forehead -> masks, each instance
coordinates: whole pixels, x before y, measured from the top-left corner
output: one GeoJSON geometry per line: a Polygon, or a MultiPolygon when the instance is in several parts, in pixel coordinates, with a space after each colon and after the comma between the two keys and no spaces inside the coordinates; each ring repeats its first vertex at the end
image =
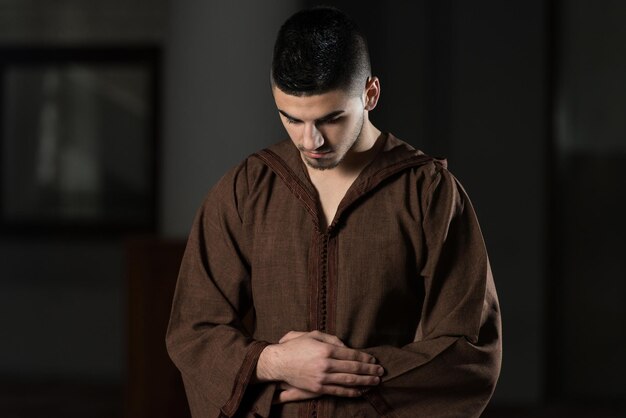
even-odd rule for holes
{"type": "Polygon", "coordinates": [[[283,111],[292,116],[302,120],[314,120],[332,112],[340,110],[349,111],[351,106],[360,101],[358,96],[349,94],[342,90],[333,90],[320,94],[305,96],[295,96],[286,93],[274,86],[272,90],[276,104],[278,109],[283,111]]]}

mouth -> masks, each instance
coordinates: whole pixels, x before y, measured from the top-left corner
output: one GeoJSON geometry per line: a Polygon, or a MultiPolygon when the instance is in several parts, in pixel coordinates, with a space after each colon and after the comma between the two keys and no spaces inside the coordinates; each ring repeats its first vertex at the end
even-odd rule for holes
{"type": "Polygon", "coordinates": [[[303,151],[304,155],[305,155],[310,158],[317,159],[323,158],[332,152],[330,151],[326,151],[322,152],[316,151],[303,151]]]}

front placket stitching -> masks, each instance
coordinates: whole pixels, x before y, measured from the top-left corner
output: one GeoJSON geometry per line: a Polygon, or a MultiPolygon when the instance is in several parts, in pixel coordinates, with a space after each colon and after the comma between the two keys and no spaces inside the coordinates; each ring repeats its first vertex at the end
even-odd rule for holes
{"type": "MultiPolygon", "coordinates": [[[[278,174],[297,198],[301,200],[308,212],[313,216],[315,224],[313,245],[319,247],[319,262],[315,276],[317,282],[312,290],[312,296],[317,293],[317,304],[313,305],[315,301],[311,300],[311,327],[324,332],[334,332],[334,324],[331,324],[332,331],[328,330],[329,324],[334,320],[334,308],[332,318],[329,319],[328,297],[331,290],[329,284],[329,262],[331,258],[329,254],[330,240],[334,239],[333,252],[337,251],[336,236],[331,237],[343,210],[378,184],[385,178],[408,167],[420,165],[433,160],[431,157],[420,155],[393,164],[373,174],[369,181],[361,186],[351,198],[338,208],[335,219],[325,232],[320,232],[319,212],[316,207],[314,198],[287,164],[276,154],[268,149],[255,154],[260,158],[278,174]]],[[[323,418],[319,399],[313,399],[307,404],[303,404],[299,415],[308,416],[310,411],[310,418],[323,418]]],[[[377,393],[369,396],[378,410],[391,409],[377,393]],[[380,408],[379,402],[384,404],[387,408],[380,408]]],[[[391,410],[387,410],[383,416],[391,417],[395,415],[391,410]]],[[[436,162],[445,166],[445,161],[435,160],[436,162]]],[[[332,260],[336,263],[336,254],[332,254],[332,260]]],[[[316,252],[310,253],[315,256],[316,252]]]]}

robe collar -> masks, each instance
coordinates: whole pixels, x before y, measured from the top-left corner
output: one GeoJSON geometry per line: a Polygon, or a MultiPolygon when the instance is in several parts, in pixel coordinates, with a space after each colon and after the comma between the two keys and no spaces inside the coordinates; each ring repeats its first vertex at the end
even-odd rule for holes
{"type": "MultiPolygon", "coordinates": [[[[381,148],[372,160],[360,173],[348,190],[339,205],[333,221],[328,227],[326,232],[331,232],[340,220],[344,211],[377,186],[385,179],[409,168],[425,164],[433,161],[445,167],[446,163],[445,159],[437,159],[427,155],[389,133],[382,133],[376,141],[383,141],[381,148]]],[[[322,232],[320,227],[322,214],[317,192],[310,179],[304,162],[300,156],[300,152],[291,140],[287,139],[271,146],[253,155],[259,158],[284,181],[291,191],[304,205],[313,218],[317,229],[322,232]]]]}

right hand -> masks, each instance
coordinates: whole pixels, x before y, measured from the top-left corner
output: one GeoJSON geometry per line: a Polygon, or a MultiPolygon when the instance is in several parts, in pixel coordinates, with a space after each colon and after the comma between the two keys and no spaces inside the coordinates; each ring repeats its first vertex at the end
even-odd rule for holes
{"type": "Polygon", "coordinates": [[[384,371],[382,367],[376,364],[376,359],[371,355],[345,346],[341,340],[335,336],[317,331],[303,333],[288,333],[281,339],[282,343],[268,346],[261,354],[257,368],[261,375],[270,380],[284,381],[290,385],[308,392],[321,395],[325,394],[348,397],[357,397],[361,395],[360,386],[374,386],[378,384],[384,371]]]}

